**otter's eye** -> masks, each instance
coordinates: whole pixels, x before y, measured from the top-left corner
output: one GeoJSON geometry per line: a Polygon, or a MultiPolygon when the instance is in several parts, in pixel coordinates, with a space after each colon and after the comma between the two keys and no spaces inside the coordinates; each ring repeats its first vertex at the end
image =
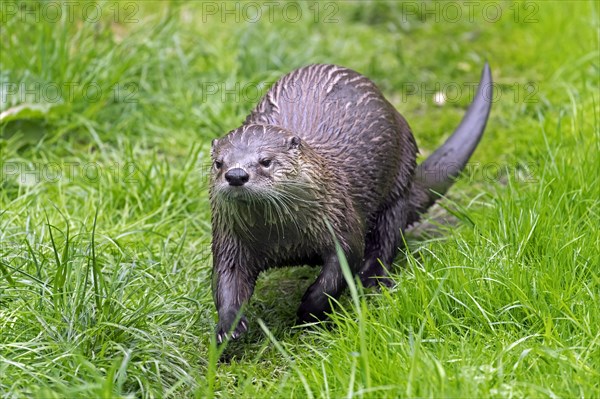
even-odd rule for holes
{"type": "Polygon", "coordinates": [[[214,164],[215,168],[217,169],[221,169],[221,168],[223,164],[221,161],[216,161],[215,159],[214,164]]]}
{"type": "Polygon", "coordinates": [[[264,167],[267,168],[271,165],[272,161],[269,159],[262,159],[258,162],[264,167]]]}

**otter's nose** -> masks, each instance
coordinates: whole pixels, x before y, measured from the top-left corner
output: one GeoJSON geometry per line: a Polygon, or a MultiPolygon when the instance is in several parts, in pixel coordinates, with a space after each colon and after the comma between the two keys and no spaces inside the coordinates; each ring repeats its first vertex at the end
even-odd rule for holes
{"type": "Polygon", "coordinates": [[[244,169],[240,168],[233,168],[226,172],[225,178],[230,185],[235,186],[241,186],[245,184],[249,179],[249,175],[244,169]]]}

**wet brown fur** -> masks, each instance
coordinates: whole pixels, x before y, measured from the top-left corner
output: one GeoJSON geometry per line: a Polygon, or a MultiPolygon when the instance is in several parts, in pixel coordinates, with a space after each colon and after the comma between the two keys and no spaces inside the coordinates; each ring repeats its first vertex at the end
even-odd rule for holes
{"type": "Polygon", "coordinates": [[[338,297],[346,284],[341,272],[329,223],[341,245],[352,271],[359,274],[364,285],[375,284],[387,275],[385,267],[391,265],[401,243],[401,232],[419,216],[416,211],[427,198],[422,189],[413,189],[417,147],[408,124],[369,79],[352,70],[334,65],[311,65],[286,74],[271,88],[241,126],[213,143],[212,156],[214,163],[210,192],[212,209],[214,280],[213,291],[219,318],[217,337],[220,343],[230,330],[235,339],[248,328],[244,316],[235,324],[242,307],[250,299],[259,273],[271,267],[307,264],[322,266],[321,273],[304,295],[298,313],[299,323],[322,318],[330,309],[329,297],[338,297]],[[248,172],[249,180],[242,187],[231,187],[224,178],[226,172],[238,167],[248,172]],[[273,161],[268,168],[261,166],[260,161],[267,158],[273,161]]]}

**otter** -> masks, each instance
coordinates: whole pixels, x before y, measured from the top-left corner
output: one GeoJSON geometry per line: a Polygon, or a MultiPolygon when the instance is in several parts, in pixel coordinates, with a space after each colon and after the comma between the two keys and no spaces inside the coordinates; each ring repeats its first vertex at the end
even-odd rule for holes
{"type": "Polygon", "coordinates": [[[402,243],[402,233],[448,189],[466,164],[483,134],[491,107],[492,81],[490,67],[486,63],[473,101],[456,131],[440,148],[417,167],[416,159],[418,148],[408,123],[385,98],[373,82],[357,72],[340,66],[319,64],[302,67],[282,77],[268,91],[239,127],[212,142],[210,196],[212,214],[213,294],[218,314],[217,343],[237,338],[247,330],[249,324],[240,311],[252,295],[258,275],[267,268],[298,265],[322,265],[318,279],[306,290],[297,313],[297,323],[322,320],[331,309],[330,298],[338,298],[346,286],[336,249],[336,241],[342,250],[351,271],[359,276],[364,287],[389,283],[387,272],[402,243]]]}

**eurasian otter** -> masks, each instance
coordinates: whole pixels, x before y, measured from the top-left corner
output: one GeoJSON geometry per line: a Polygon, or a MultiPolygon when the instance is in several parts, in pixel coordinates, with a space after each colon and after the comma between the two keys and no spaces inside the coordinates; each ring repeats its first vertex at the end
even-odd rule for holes
{"type": "Polygon", "coordinates": [[[491,106],[492,90],[491,72],[486,62],[476,96],[456,132],[433,154],[418,167],[416,163],[417,145],[407,122],[384,97],[373,82],[355,71],[335,65],[312,65],[298,69],[282,77],[266,94],[240,127],[213,141],[211,155],[213,163],[210,191],[213,235],[213,292],[219,318],[216,334],[219,343],[232,331],[231,338],[238,338],[247,328],[247,320],[239,314],[242,306],[250,299],[259,273],[269,268],[290,265],[322,265],[321,273],[304,295],[297,314],[299,323],[322,318],[330,309],[329,296],[337,298],[346,285],[339,263],[330,226],[344,253],[350,268],[366,286],[385,280],[387,267],[391,264],[401,243],[401,233],[448,189],[475,149],[484,130],[491,106]]]}

